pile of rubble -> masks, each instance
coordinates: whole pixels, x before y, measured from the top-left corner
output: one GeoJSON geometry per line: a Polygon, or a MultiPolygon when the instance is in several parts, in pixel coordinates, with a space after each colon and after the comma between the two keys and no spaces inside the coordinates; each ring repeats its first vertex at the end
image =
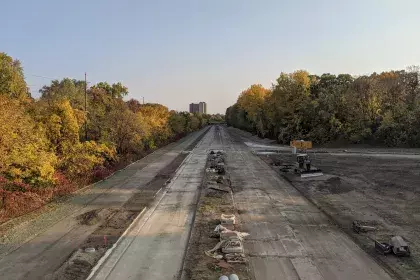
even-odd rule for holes
{"type": "Polygon", "coordinates": [[[222,150],[213,150],[210,152],[209,159],[210,164],[206,171],[208,172],[215,173],[222,175],[225,174],[225,170],[224,155],[223,157],[224,153],[222,150]]]}
{"type": "Polygon", "coordinates": [[[225,194],[230,194],[231,190],[229,182],[225,177],[226,170],[225,165],[225,155],[224,151],[220,150],[212,150],[209,154],[208,161],[207,176],[208,176],[206,196],[213,197],[218,197],[223,198],[225,194]]]}
{"type": "Polygon", "coordinates": [[[205,252],[206,256],[212,257],[219,260],[224,259],[229,263],[245,263],[246,259],[244,253],[243,242],[243,238],[249,235],[248,233],[240,232],[233,230],[235,229],[236,219],[234,215],[230,215],[222,214],[219,225],[217,225],[214,231],[218,236],[220,240],[219,241],[214,248],[205,252]]]}
{"type": "MultiPolygon", "coordinates": [[[[211,249],[205,252],[206,255],[219,261],[217,265],[224,268],[232,268],[233,264],[246,263],[247,261],[244,252],[243,239],[250,234],[234,230],[237,223],[235,214],[221,214],[218,224],[210,236],[219,239],[218,243],[211,249]]],[[[208,180],[207,181],[206,197],[215,197],[219,198],[220,207],[227,211],[222,205],[229,207],[231,207],[231,201],[230,203],[232,189],[231,189],[225,164],[225,152],[222,150],[213,150],[209,152],[208,161],[208,167],[206,170],[208,180]]],[[[218,279],[227,280],[235,280],[239,279],[235,273],[228,276],[223,275],[218,279]]]]}

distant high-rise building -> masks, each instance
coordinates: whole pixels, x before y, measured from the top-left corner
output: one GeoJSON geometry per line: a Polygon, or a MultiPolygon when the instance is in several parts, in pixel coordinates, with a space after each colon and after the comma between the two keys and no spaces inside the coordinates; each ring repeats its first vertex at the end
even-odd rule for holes
{"type": "Polygon", "coordinates": [[[201,113],[205,114],[207,113],[207,109],[206,102],[201,102],[197,103],[191,103],[189,106],[189,112],[192,113],[201,113]]]}
{"type": "Polygon", "coordinates": [[[206,102],[199,102],[199,112],[203,114],[206,114],[207,113],[207,109],[206,102]]]}
{"type": "Polygon", "coordinates": [[[191,103],[189,106],[189,112],[191,113],[195,113],[199,112],[199,104],[191,103]]]}

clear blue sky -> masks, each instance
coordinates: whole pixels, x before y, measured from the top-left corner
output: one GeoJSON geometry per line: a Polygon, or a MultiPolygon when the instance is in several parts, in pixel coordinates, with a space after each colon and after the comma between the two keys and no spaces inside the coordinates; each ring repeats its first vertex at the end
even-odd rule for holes
{"type": "Polygon", "coordinates": [[[48,0],[1,0],[1,21],[0,50],[22,61],[27,81],[33,92],[51,80],[32,76],[37,75],[56,78],[68,77],[82,79],[86,70],[90,82],[108,81],[113,82],[120,81],[129,87],[131,97],[140,99],[143,95],[147,101],[161,103],[172,109],[187,110],[190,102],[207,101],[209,113],[223,113],[227,107],[234,103],[239,93],[253,83],[261,83],[268,87],[282,71],[290,72],[300,68],[318,74],[323,72],[361,74],[392,69],[404,69],[407,65],[420,65],[420,1],[358,0],[348,1],[236,0],[154,0],[144,1],[112,0],[74,0],[70,1],[48,0]]]}

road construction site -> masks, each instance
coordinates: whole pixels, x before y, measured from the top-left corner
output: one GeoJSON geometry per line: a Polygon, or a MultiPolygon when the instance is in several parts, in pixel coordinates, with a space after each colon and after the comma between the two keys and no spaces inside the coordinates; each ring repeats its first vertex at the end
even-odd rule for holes
{"type": "Polygon", "coordinates": [[[322,170],[324,175],[319,177],[301,179],[288,167],[296,161],[296,155],[292,155],[292,148],[274,144],[270,141],[256,138],[247,133],[231,128],[232,133],[251,148],[254,154],[257,155],[282,177],[295,187],[299,192],[322,212],[337,227],[348,236],[362,249],[368,254],[392,276],[396,279],[420,279],[420,238],[418,234],[420,230],[420,186],[420,151],[416,149],[404,149],[366,148],[354,147],[343,149],[315,148],[307,152],[311,157],[313,165],[322,170]],[[408,244],[411,252],[410,257],[398,257],[392,254],[384,255],[375,250],[374,240],[388,243],[392,236],[401,236],[408,244]],[[370,228],[365,232],[356,232],[351,224],[355,221],[370,228]]]}
{"type": "Polygon", "coordinates": [[[215,125],[193,134],[156,152],[49,210],[11,225],[0,227],[2,235],[0,250],[0,275],[5,279],[218,279],[222,275],[236,274],[241,279],[313,279],[317,280],[354,279],[380,280],[387,279],[419,279],[419,238],[420,207],[416,185],[419,181],[419,156],[410,152],[388,155],[386,150],[379,153],[354,153],[339,150],[319,152],[311,156],[313,163],[323,171],[323,176],[303,179],[281,167],[296,161],[289,147],[274,145],[271,141],[258,139],[245,132],[221,125],[215,125]],[[377,254],[372,240],[388,241],[394,235],[401,235],[410,245],[411,257],[377,254]],[[356,234],[352,228],[353,221],[359,221],[375,230],[356,234]]]}

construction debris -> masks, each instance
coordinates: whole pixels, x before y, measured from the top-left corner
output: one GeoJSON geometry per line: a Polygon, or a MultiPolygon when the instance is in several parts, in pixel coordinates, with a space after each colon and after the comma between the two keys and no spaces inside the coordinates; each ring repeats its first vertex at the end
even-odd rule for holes
{"type": "Polygon", "coordinates": [[[234,231],[227,230],[220,233],[220,238],[221,240],[238,239],[242,241],[244,237],[248,236],[249,235],[248,233],[235,231],[234,231]]]}
{"type": "Polygon", "coordinates": [[[246,263],[247,261],[245,255],[242,253],[232,253],[231,254],[227,254],[226,253],[225,258],[228,263],[246,263]]]}
{"type": "Polygon", "coordinates": [[[249,234],[245,232],[240,232],[231,230],[221,225],[217,225],[214,231],[218,233],[221,240],[225,240],[235,238],[242,240],[245,238],[243,237],[249,236],[249,234]]]}
{"type": "Polygon", "coordinates": [[[220,276],[219,279],[220,280],[239,280],[239,278],[236,274],[232,274],[228,277],[224,275],[220,276]]]}
{"type": "Polygon", "coordinates": [[[85,249],[85,252],[88,253],[93,253],[97,250],[96,249],[92,247],[89,247],[85,249]]]}
{"type": "Polygon", "coordinates": [[[236,224],[236,220],[235,215],[231,214],[221,214],[221,225],[223,226],[230,225],[234,225],[236,224]]]}
{"type": "Polygon", "coordinates": [[[227,254],[232,253],[243,253],[244,251],[242,243],[243,242],[239,239],[234,239],[233,238],[223,241],[224,243],[221,248],[221,250],[222,252],[227,254]]]}
{"type": "Polygon", "coordinates": [[[212,185],[208,188],[212,190],[219,191],[229,193],[231,189],[229,187],[221,185],[212,185]]]}
{"type": "Polygon", "coordinates": [[[210,250],[206,251],[205,252],[206,255],[213,258],[218,259],[218,257],[216,257],[220,254],[217,254],[217,252],[222,246],[225,241],[222,241],[218,242],[215,246],[215,247],[210,250]]]}
{"type": "Polygon", "coordinates": [[[217,265],[217,266],[227,269],[232,268],[232,265],[229,264],[225,261],[222,260],[218,262],[217,265]]]}
{"type": "Polygon", "coordinates": [[[359,221],[353,221],[352,226],[353,230],[357,233],[372,231],[376,230],[376,227],[365,225],[361,224],[363,223],[359,221]]]}
{"type": "Polygon", "coordinates": [[[390,246],[391,245],[393,253],[398,256],[410,256],[410,250],[407,243],[404,240],[401,236],[395,236],[391,238],[390,246]]]}
{"type": "Polygon", "coordinates": [[[209,157],[210,165],[208,169],[207,167],[207,172],[217,173],[220,174],[225,174],[225,170],[224,157],[223,158],[224,152],[220,150],[217,151],[213,150],[212,150],[209,157]]]}
{"type": "Polygon", "coordinates": [[[221,223],[216,227],[214,231],[219,235],[220,240],[213,249],[204,252],[206,255],[213,258],[218,259],[220,255],[217,252],[221,251],[224,255],[225,260],[229,263],[242,263],[246,262],[243,245],[242,242],[243,238],[250,234],[243,232],[234,231],[233,228],[236,223],[236,219],[235,215],[229,214],[222,214],[220,219],[221,223]]]}
{"type": "Polygon", "coordinates": [[[375,240],[375,247],[376,251],[384,255],[387,254],[391,253],[392,250],[390,244],[384,242],[380,242],[375,240]]]}
{"type": "Polygon", "coordinates": [[[229,276],[229,280],[239,280],[239,278],[236,274],[232,274],[229,276]]]}
{"type": "Polygon", "coordinates": [[[393,238],[392,236],[390,243],[375,241],[375,249],[380,253],[385,255],[386,254],[393,253],[397,256],[410,256],[410,250],[407,243],[404,240],[401,236],[394,236],[393,238]]]}

